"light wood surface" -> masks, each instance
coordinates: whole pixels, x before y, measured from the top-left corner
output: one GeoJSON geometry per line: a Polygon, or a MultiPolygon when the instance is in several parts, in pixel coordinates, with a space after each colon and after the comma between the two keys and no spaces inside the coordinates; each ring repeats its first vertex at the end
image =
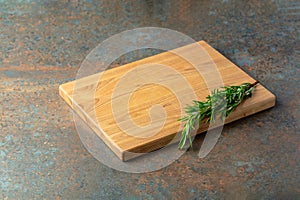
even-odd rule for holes
{"type": "MultiPolygon", "coordinates": [[[[182,47],[172,51],[163,53],[115,68],[100,73],[63,84],[59,88],[59,94],[94,131],[121,160],[125,161],[151,151],[161,148],[171,143],[177,142],[183,125],[178,120],[184,113],[184,108],[187,104],[191,104],[193,100],[203,100],[213,90],[223,85],[239,85],[245,82],[252,83],[256,81],[205,42],[200,42],[182,47]]],[[[224,121],[228,123],[269,108],[275,106],[275,96],[259,83],[252,97],[243,103],[224,121]]],[[[200,126],[198,133],[205,132],[209,126],[200,126]]]]}

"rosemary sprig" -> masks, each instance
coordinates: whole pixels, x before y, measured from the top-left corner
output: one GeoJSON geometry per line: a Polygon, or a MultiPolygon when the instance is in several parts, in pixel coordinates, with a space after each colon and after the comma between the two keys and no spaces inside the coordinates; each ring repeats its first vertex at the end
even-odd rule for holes
{"type": "Polygon", "coordinates": [[[228,86],[222,87],[222,91],[217,89],[211,92],[213,93],[205,98],[208,100],[202,102],[198,101],[193,101],[193,104],[186,107],[186,115],[178,120],[184,122],[185,122],[181,135],[181,137],[178,148],[182,150],[185,146],[188,139],[191,148],[192,146],[192,141],[191,137],[192,133],[197,131],[199,127],[200,122],[208,123],[217,121],[215,119],[221,119],[222,121],[244,100],[252,96],[255,86],[259,82],[257,81],[254,83],[244,83],[239,86],[228,86]]]}

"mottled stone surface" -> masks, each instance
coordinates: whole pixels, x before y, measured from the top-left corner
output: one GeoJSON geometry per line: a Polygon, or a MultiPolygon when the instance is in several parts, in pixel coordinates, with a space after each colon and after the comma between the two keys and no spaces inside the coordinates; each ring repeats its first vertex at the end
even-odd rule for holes
{"type": "MultiPolygon", "coordinates": [[[[300,2],[295,0],[242,1],[238,0],[189,0],[169,1],[147,0],[114,1],[72,0],[50,1],[28,0],[0,0],[0,187],[0,199],[300,199],[300,172],[299,141],[300,124],[299,57],[299,38],[300,2]],[[58,95],[58,85],[74,79],[80,64],[91,50],[106,38],[122,31],[145,26],[164,27],[179,31],[197,40],[204,39],[247,72],[260,81],[277,96],[277,106],[272,109],[225,126],[221,137],[212,152],[205,159],[199,159],[196,151],[204,136],[197,137],[195,141],[195,150],[190,151],[174,163],[159,171],[143,174],[130,174],[110,169],[93,158],[82,144],[76,132],[71,111],[58,95]]],[[[130,61],[131,56],[120,59],[120,64],[130,61]]]]}

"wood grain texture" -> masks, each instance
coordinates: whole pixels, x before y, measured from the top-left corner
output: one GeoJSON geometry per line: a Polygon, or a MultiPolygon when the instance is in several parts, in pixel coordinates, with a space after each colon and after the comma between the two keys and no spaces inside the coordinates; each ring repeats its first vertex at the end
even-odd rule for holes
{"type": "MultiPolygon", "coordinates": [[[[184,107],[193,100],[204,100],[211,90],[220,87],[220,79],[223,85],[239,85],[245,82],[252,83],[256,81],[205,42],[200,42],[182,47],[172,51],[163,53],[131,63],[90,76],[60,85],[59,94],[94,131],[121,160],[125,161],[143,154],[163,147],[171,143],[177,142],[183,125],[178,120],[184,113],[184,107]],[[203,49],[199,53],[199,47],[203,49]]],[[[226,119],[225,124],[269,108],[275,106],[275,96],[259,83],[252,97],[243,103],[226,119]]],[[[205,132],[209,126],[201,126],[198,132],[205,132]]]]}

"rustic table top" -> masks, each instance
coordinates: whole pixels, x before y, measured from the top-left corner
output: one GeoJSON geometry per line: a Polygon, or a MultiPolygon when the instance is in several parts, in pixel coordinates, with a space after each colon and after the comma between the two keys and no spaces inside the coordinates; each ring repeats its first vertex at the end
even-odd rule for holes
{"type": "MultiPolygon", "coordinates": [[[[299,153],[299,128],[300,124],[299,97],[299,21],[299,2],[295,0],[283,1],[278,0],[256,1],[197,1],[191,0],[169,1],[138,0],[130,1],[80,1],[76,0],[48,1],[27,0],[21,1],[0,1],[0,134],[0,198],[7,199],[121,199],[292,199],[299,199],[299,170],[300,166],[299,153]],[[101,163],[86,150],[77,133],[71,110],[58,95],[58,86],[63,83],[74,80],[81,63],[92,49],[104,40],[119,32],[144,26],[163,27],[179,31],[191,37],[196,41],[205,40],[215,48],[268,88],[277,98],[276,107],[225,126],[217,144],[207,157],[202,159],[198,158],[198,151],[205,135],[197,137],[194,142],[194,149],[186,153],[173,163],[157,171],[147,173],[135,174],[118,171],[101,163]]],[[[122,56],[113,65],[121,65],[157,53],[155,50],[135,52],[122,56]]]]}

